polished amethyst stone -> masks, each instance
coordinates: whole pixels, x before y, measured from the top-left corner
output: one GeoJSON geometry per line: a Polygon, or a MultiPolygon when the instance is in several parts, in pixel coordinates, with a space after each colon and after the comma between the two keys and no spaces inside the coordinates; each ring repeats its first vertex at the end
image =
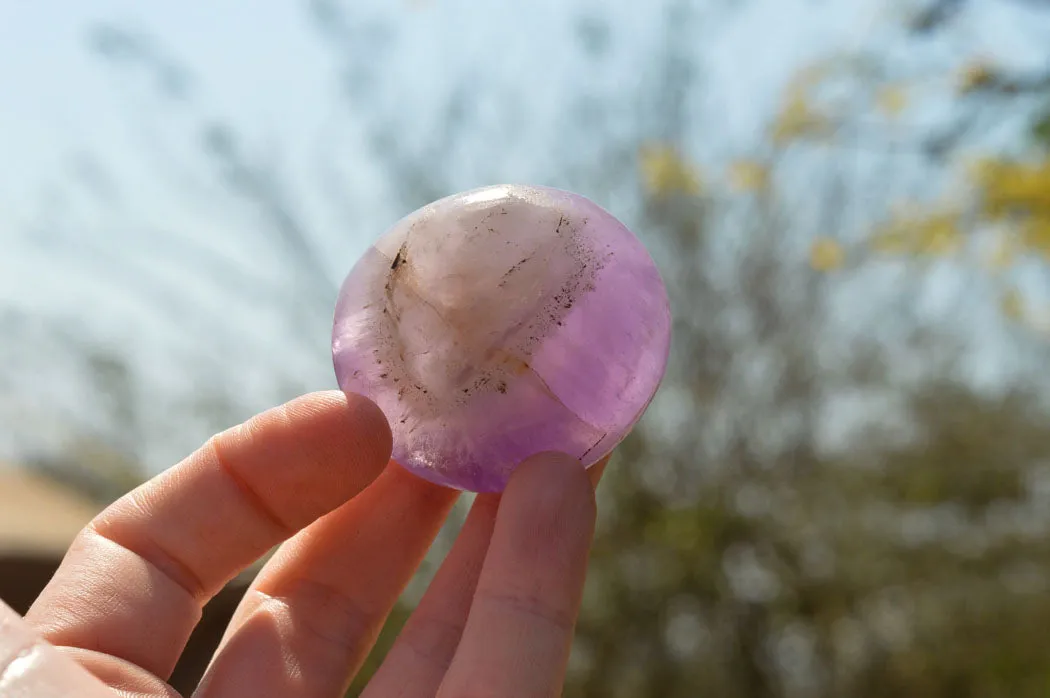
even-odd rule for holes
{"type": "Polygon", "coordinates": [[[502,491],[517,463],[537,453],[552,450],[570,454],[590,467],[622,440],[644,412],[664,375],[669,349],[671,323],[667,292],[655,265],[637,238],[620,222],[588,199],[568,192],[536,186],[499,185],[457,194],[430,204],[405,217],[368,249],[346,278],[337,303],[333,333],[333,355],[338,382],[343,391],[364,394],[376,402],[390,421],[394,439],[393,458],[405,468],[434,483],[476,492],[502,491]]]}

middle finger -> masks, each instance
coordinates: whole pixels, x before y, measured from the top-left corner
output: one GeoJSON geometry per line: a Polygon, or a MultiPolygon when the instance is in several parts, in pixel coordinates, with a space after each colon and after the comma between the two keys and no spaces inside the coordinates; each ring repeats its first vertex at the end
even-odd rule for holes
{"type": "Polygon", "coordinates": [[[265,566],[242,601],[219,650],[196,695],[205,698],[236,695],[317,697],[340,695],[371,649],[384,621],[440,529],[459,493],[427,482],[392,463],[375,482],[354,499],[318,521],[285,544],[265,566]]]}
{"type": "MultiPolygon", "coordinates": [[[[362,698],[383,698],[396,695],[402,698],[421,698],[435,695],[458,648],[488,549],[501,499],[500,495],[484,494],[478,496],[450,552],[364,693],[362,698]]],[[[611,458],[607,456],[587,470],[592,486],[596,487],[611,458]]]]}

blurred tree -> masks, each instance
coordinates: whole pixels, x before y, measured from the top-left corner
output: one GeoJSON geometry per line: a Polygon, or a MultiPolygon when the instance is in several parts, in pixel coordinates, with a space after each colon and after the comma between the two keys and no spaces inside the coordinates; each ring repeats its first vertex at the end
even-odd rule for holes
{"type": "MultiPolygon", "coordinates": [[[[1044,262],[1050,246],[1050,82],[1041,75],[1016,75],[977,55],[950,69],[920,53],[901,68],[886,51],[829,56],[798,72],[753,148],[712,164],[698,156],[698,144],[715,137],[690,106],[702,83],[693,47],[723,4],[667,0],[662,34],[636,88],[587,89],[564,107],[564,155],[549,178],[626,211],[666,275],[675,308],[675,348],[665,388],[636,432],[624,443],[600,490],[602,516],[566,696],[718,696],[747,698],[929,696],[1046,696],[1050,690],[1047,587],[1050,430],[1045,379],[1023,372],[982,389],[965,373],[975,334],[987,331],[962,304],[996,300],[1007,322],[992,326],[1016,351],[1042,356],[1046,345],[1039,332],[1010,332],[1011,322],[1032,330],[1039,299],[1018,284],[1018,265],[1044,262]],[[988,287],[960,301],[951,320],[930,327],[914,310],[937,262],[988,287]],[[986,127],[1010,113],[1024,117],[1008,153],[984,141],[986,127]],[[932,95],[949,103],[940,120],[912,120],[932,95]],[[608,127],[595,114],[632,114],[630,128],[608,127]]],[[[254,206],[270,224],[259,235],[283,250],[303,292],[287,310],[320,332],[333,288],[318,242],[276,166],[257,156],[235,125],[205,115],[195,126],[201,148],[232,194],[254,206]]],[[[443,165],[471,142],[471,96],[488,87],[468,75],[436,106],[433,132],[412,128],[418,116],[378,112],[365,119],[365,138],[406,208],[461,188],[443,165]]],[[[332,0],[313,0],[308,9],[334,59],[348,105],[384,83],[374,54],[392,32],[332,0]]],[[[96,47],[121,66],[145,67],[167,99],[191,100],[191,78],[155,43],[113,26],[95,32],[96,47]]],[[[913,48],[970,12],[968,1],[927,3],[898,30],[913,48]]],[[[578,21],[581,51],[598,63],[617,49],[599,11],[578,21]]],[[[409,610],[402,606],[350,693],[359,691],[409,610]]],[[[220,415],[230,412],[226,398],[213,402],[220,415]]]]}

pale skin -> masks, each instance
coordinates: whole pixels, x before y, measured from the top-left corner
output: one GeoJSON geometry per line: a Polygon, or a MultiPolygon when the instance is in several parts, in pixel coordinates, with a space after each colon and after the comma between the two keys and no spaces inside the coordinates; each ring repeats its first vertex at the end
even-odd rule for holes
{"type": "MultiPolygon", "coordinates": [[[[280,543],[241,603],[195,696],[202,698],[339,698],[363,662],[391,609],[427,551],[458,495],[413,476],[391,461],[391,432],[378,408],[363,397],[325,392],[306,395],[216,436],[190,457],[116,501],[79,534],[56,574],[24,619],[0,602],[0,698],[174,698],[178,695],[165,683],[206,603],[230,579],[280,543]]],[[[551,453],[537,455],[519,466],[503,495],[479,495],[448,557],[363,695],[367,698],[536,698],[560,695],[584,581],[595,520],[594,488],[606,462],[586,470],[570,457],[551,453]]]]}

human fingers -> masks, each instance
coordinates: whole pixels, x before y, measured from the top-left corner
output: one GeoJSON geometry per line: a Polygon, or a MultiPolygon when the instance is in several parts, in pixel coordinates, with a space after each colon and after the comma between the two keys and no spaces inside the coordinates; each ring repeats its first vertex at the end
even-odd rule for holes
{"type": "Polygon", "coordinates": [[[232,577],[283,539],[357,495],[382,471],[389,459],[392,438],[385,418],[374,404],[362,397],[327,391],[301,397],[216,436],[187,459],[118,500],[95,519],[76,539],[55,575],[26,616],[30,624],[50,643],[101,653],[138,666],[160,677],[168,677],[200,615],[202,605],[232,577]]]}
{"type": "MultiPolygon", "coordinates": [[[[474,595],[479,575],[488,549],[500,502],[500,495],[484,494],[477,497],[453,547],[363,694],[363,698],[382,698],[388,695],[397,695],[406,698],[434,696],[452,660],[460,641],[474,595]]],[[[587,470],[593,486],[597,485],[609,460],[608,456],[587,470]]]]}
{"type": "Polygon", "coordinates": [[[115,694],[93,675],[70,658],[63,655],[43,639],[11,608],[0,601],[0,695],[4,698],[66,698],[71,695],[80,698],[115,698],[115,694]]]}
{"type": "Polygon", "coordinates": [[[350,502],[310,526],[285,544],[259,574],[238,610],[221,646],[196,695],[200,698],[211,698],[250,695],[263,698],[267,696],[326,697],[340,695],[365,659],[389,613],[430,546],[459,493],[427,482],[392,463],[376,482],[350,502]]]}
{"type": "Polygon", "coordinates": [[[587,469],[588,478],[593,488],[597,488],[613,455],[609,454],[587,469]]]}
{"type": "Polygon", "coordinates": [[[452,548],[423,596],[363,693],[362,698],[384,698],[391,696],[410,698],[434,696],[458,646],[490,540],[500,501],[499,494],[482,494],[477,496],[452,548]]]}
{"type": "MultiPolygon", "coordinates": [[[[480,572],[487,552],[500,501],[500,495],[484,494],[477,497],[455,543],[414,611],[408,620],[363,694],[363,698],[384,698],[392,694],[405,698],[428,698],[434,696],[456,652],[468,615],[480,572]]],[[[597,485],[609,461],[608,455],[586,471],[593,486],[597,485]]]]}
{"type": "Polygon", "coordinates": [[[488,550],[459,645],[437,696],[485,695],[512,695],[523,698],[556,696],[560,694],[579,607],[596,516],[595,492],[583,467],[572,458],[559,454],[542,454],[522,464],[513,475],[502,498],[488,550]]]}

